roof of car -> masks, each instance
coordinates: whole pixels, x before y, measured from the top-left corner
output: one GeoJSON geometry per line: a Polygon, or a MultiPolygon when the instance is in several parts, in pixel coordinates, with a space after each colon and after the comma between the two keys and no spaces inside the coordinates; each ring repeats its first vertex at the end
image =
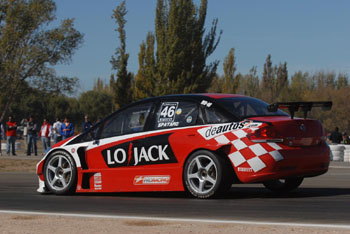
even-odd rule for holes
{"type": "Polygon", "coordinates": [[[216,99],[224,98],[235,97],[244,97],[244,95],[235,94],[231,94],[215,93],[202,93],[204,94],[199,94],[201,95],[210,97],[216,99]]]}
{"type": "Polygon", "coordinates": [[[171,95],[159,96],[158,98],[175,97],[188,97],[199,98],[204,96],[207,97],[215,99],[227,98],[232,97],[246,97],[243,95],[235,94],[231,94],[213,93],[199,93],[195,94],[177,94],[171,95]]]}

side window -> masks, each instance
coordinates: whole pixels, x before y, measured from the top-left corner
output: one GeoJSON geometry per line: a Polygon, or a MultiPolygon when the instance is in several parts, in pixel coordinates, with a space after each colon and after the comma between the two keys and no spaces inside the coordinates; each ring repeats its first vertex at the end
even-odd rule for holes
{"type": "Polygon", "coordinates": [[[213,106],[209,107],[203,107],[203,112],[204,118],[206,123],[211,124],[222,123],[229,122],[229,120],[230,118],[226,115],[222,113],[216,108],[213,106]]]}
{"type": "Polygon", "coordinates": [[[145,123],[150,112],[152,105],[151,103],[147,104],[143,104],[131,107],[121,112],[109,119],[104,122],[103,127],[100,138],[105,138],[117,136],[121,135],[134,133],[143,131],[145,123]]]}
{"type": "Polygon", "coordinates": [[[156,115],[156,122],[155,129],[160,129],[178,127],[182,127],[194,125],[197,123],[198,113],[198,106],[195,102],[185,101],[173,102],[169,101],[169,102],[166,101],[161,103],[156,115]]]}
{"type": "Polygon", "coordinates": [[[103,126],[103,130],[102,130],[100,138],[107,138],[122,135],[123,133],[123,127],[124,113],[120,113],[105,121],[102,126],[103,126]]]}
{"type": "Polygon", "coordinates": [[[143,131],[144,129],[145,124],[151,110],[152,105],[153,104],[149,103],[148,104],[144,104],[133,107],[126,110],[124,121],[124,134],[127,134],[139,132],[143,131]]]}

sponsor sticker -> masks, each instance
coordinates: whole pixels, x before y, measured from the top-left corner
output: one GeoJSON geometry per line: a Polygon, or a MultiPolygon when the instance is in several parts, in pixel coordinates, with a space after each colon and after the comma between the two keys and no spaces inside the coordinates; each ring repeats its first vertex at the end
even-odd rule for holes
{"type": "Polygon", "coordinates": [[[205,100],[202,100],[201,103],[201,105],[208,106],[206,107],[211,107],[212,105],[212,103],[205,100]]]}
{"type": "Polygon", "coordinates": [[[140,175],[142,176],[135,176],[134,179],[134,185],[165,185],[169,184],[170,180],[170,176],[169,175],[153,176],[144,176],[140,175]]]}
{"type": "Polygon", "coordinates": [[[192,116],[188,116],[186,120],[187,123],[191,123],[192,121],[192,116]]]}
{"type": "Polygon", "coordinates": [[[155,164],[159,164],[178,163],[175,156],[168,141],[169,134],[166,134],[157,136],[149,137],[148,136],[147,141],[142,146],[138,145],[134,145],[132,141],[116,145],[105,149],[101,151],[104,160],[109,168],[127,166],[150,165],[155,164]]]}
{"type": "Polygon", "coordinates": [[[262,124],[260,123],[254,123],[253,125],[252,121],[244,121],[240,122],[234,122],[223,124],[215,124],[208,127],[205,127],[198,130],[198,133],[207,140],[209,140],[218,136],[222,134],[227,132],[234,131],[241,129],[247,128],[258,127],[262,124]]]}
{"type": "Polygon", "coordinates": [[[241,167],[239,167],[236,169],[240,172],[253,172],[253,169],[251,168],[241,167]]]}
{"type": "Polygon", "coordinates": [[[97,190],[102,190],[102,177],[101,173],[95,173],[93,179],[94,177],[94,189],[97,190]]]}

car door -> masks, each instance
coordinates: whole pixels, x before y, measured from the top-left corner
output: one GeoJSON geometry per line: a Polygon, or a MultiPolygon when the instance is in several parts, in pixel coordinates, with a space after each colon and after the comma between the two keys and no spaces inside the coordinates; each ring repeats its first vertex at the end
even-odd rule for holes
{"type": "Polygon", "coordinates": [[[105,182],[116,184],[118,182],[118,178],[122,177],[126,180],[127,174],[120,176],[122,171],[132,169],[135,164],[135,159],[133,156],[133,149],[142,147],[146,124],[155,105],[151,102],[142,102],[142,103],[131,106],[116,113],[103,121],[97,131],[97,135],[96,140],[90,142],[86,150],[85,156],[87,163],[88,170],[95,170],[105,174],[103,178],[105,182]],[[113,178],[114,182],[110,182],[111,178],[113,178]]]}
{"type": "Polygon", "coordinates": [[[144,144],[146,148],[156,144],[163,147],[160,153],[165,152],[167,156],[167,160],[162,162],[165,167],[174,167],[179,161],[178,157],[183,157],[182,148],[187,146],[188,141],[188,137],[192,135],[191,129],[188,130],[189,127],[201,124],[199,116],[199,112],[198,103],[194,100],[176,98],[178,99],[163,99],[156,108],[152,123],[151,124],[153,128],[157,133],[157,135],[150,135],[144,139],[144,144]]]}

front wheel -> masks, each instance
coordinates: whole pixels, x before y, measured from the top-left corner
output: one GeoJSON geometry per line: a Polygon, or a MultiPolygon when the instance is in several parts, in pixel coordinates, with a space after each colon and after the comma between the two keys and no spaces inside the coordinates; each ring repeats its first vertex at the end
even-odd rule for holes
{"type": "Polygon", "coordinates": [[[49,155],[44,165],[44,175],[45,185],[47,189],[57,195],[70,194],[75,191],[77,182],[77,171],[75,163],[72,158],[67,152],[63,151],[57,151],[49,155]]]}
{"type": "Polygon", "coordinates": [[[279,193],[285,193],[296,189],[300,186],[303,181],[304,178],[303,177],[299,177],[297,178],[290,178],[267,181],[263,183],[266,188],[274,192],[279,193]]]}
{"type": "Polygon", "coordinates": [[[229,169],[222,158],[213,153],[209,151],[204,150],[200,150],[191,155],[186,162],[184,168],[184,173],[183,175],[185,187],[194,197],[203,198],[210,198],[219,194],[227,191],[231,187],[232,183],[232,179],[230,176],[229,169]]]}

